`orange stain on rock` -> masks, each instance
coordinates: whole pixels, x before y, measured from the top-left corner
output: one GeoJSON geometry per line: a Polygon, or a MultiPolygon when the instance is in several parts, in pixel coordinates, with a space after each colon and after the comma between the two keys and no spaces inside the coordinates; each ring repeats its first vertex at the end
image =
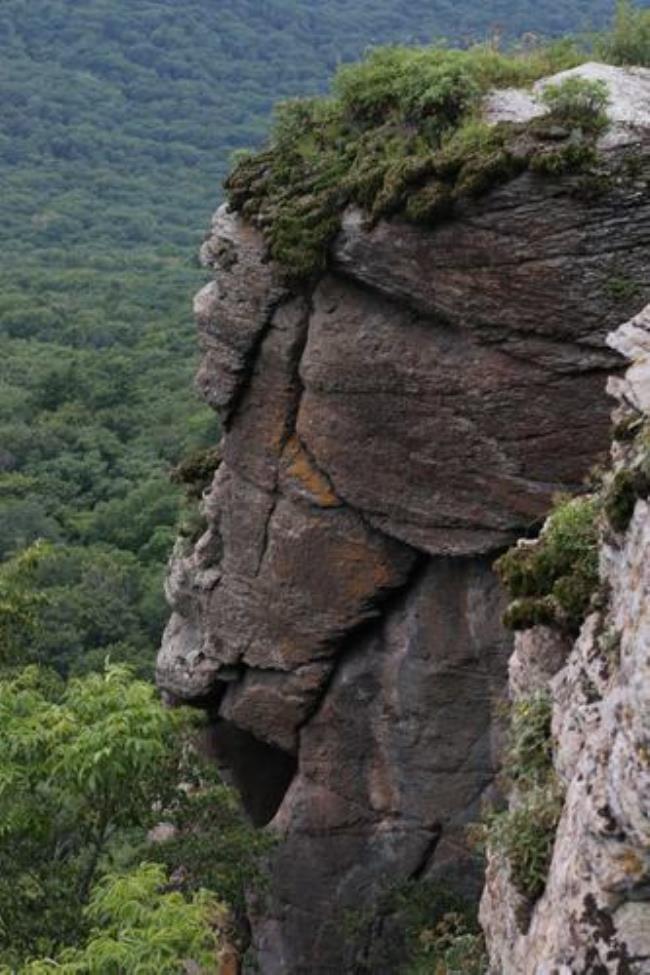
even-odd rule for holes
{"type": "Polygon", "coordinates": [[[339,507],[341,502],[332,489],[326,477],[316,469],[296,436],[292,435],[285,447],[282,460],[285,476],[289,479],[297,483],[298,487],[316,504],[322,507],[339,507]]]}

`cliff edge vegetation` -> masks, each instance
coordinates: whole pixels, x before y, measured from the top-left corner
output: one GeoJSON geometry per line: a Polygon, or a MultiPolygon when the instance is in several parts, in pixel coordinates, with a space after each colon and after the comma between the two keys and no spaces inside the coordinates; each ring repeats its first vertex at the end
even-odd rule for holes
{"type": "Polygon", "coordinates": [[[448,215],[459,198],[475,196],[529,168],[549,176],[594,165],[597,160],[596,141],[607,125],[607,88],[604,82],[570,75],[538,91],[540,111],[526,123],[503,121],[490,125],[484,113],[484,98],[494,90],[529,87],[539,80],[576,67],[595,55],[611,64],[650,63],[649,14],[619,2],[613,31],[586,44],[568,40],[506,52],[489,43],[462,50],[439,46],[415,49],[397,46],[375,49],[359,64],[342,66],[335,76],[330,97],[293,100],[279,105],[269,147],[256,154],[242,154],[226,182],[229,204],[263,230],[272,257],[296,278],[325,268],[329,247],[341,226],[341,214],[349,204],[362,208],[370,223],[397,214],[415,222],[432,223],[448,215]]]}

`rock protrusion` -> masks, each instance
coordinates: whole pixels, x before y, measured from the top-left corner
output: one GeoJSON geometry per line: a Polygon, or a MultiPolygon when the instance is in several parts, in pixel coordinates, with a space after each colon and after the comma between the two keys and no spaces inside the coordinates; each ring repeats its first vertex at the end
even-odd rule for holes
{"type": "MultiPolygon", "coordinates": [[[[369,226],[358,209],[346,211],[325,273],[292,286],[270,259],[262,232],[225,206],[218,211],[202,257],[217,275],[196,298],[202,358],[198,384],[223,421],[222,461],[201,504],[207,528],[195,542],[178,542],[166,585],[173,612],[158,660],[158,682],[172,696],[209,709],[215,754],[231,768],[258,823],[270,819],[279,839],[267,898],[250,905],[253,938],[262,975],[353,972],[362,963],[378,974],[398,971],[380,905],[388,888],[422,877],[468,892],[476,891],[480,870],[468,847],[464,829],[495,780],[494,715],[504,688],[511,641],[500,622],[504,599],[491,567],[492,557],[543,518],[554,492],[575,489],[608,445],[609,415],[604,379],[622,360],[605,342],[607,333],[650,292],[647,277],[650,206],[647,124],[630,140],[604,151],[595,183],[576,172],[556,179],[529,172],[478,197],[459,200],[451,217],[426,228],[395,218],[369,226]],[[340,936],[348,911],[357,911],[353,937],[340,936]]],[[[632,931],[639,918],[628,905],[625,922],[632,931]]]]}

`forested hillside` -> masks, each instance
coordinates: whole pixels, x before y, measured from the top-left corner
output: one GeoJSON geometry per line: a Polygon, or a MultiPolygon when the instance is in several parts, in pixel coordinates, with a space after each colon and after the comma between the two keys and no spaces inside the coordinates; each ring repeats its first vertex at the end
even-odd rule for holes
{"type": "Polygon", "coordinates": [[[195,254],[233,149],[261,142],[273,102],[284,97],[323,90],[337,63],[354,58],[369,45],[389,41],[426,41],[444,36],[467,42],[506,29],[511,38],[525,31],[550,34],[600,25],[612,6],[605,0],[533,4],[526,0],[439,2],[265,0],[227,4],[219,0],[185,0],[5,0],[0,11],[0,164],[2,168],[0,314],[3,354],[0,363],[0,558],[5,559],[40,537],[57,544],[40,564],[34,583],[48,591],[42,635],[31,647],[64,670],[94,665],[110,651],[114,659],[136,659],[147,672],[164,616],[160,579],[177,521],[178,492],[169,482],[169,469],[191,449],[215,441],[215,421],[193,394],[194,340],[189,298],[202,281],[195,254]]]}

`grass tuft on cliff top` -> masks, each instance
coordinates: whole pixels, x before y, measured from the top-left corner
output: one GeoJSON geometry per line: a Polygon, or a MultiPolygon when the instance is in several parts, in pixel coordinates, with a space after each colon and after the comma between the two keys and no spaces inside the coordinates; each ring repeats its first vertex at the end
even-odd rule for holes
{"type": "Polygon", "coordinates": [[[593,56],[616,65],[650,65],[650,9],[636,9],[629,0],[619,0],[611,31],[580,45],[568,39],[505,53],[489,43],[458,51],[440,45],[423,48],[389,47],[374,49],[361,63],[343,66],[334,77],[331,97],[289,101],[279,106],[269,147],[257,154],[241,154],[225,184],[231,206],[262,229],[272,258],[293,278],[307,277],[326,268],[329,246],[339,230],[344,209],[354,203],[366,213],[369,224],[398,213],[415,222],[433,223],[447,216],[459,199],[482,193],[528,169],[548,178],[592,167],[597,160],[594,141],[606,123],[607,91],[602,83],[573,78],[548,90],[544,98],[548,114],[526,124],[502,123],[490,127],[481,120],[481,101],[489,90],[531,86],[535,81],[579,65],[593,56]]]}
{"type": "MultiPolygon", "coordinates": [[[[329,246],[340,228],[342,212],[352,203],[365,211],[369,224],[398,213],[415,222],[433,223],[447,216],[459,198],[478,195],[528,169],[549,177],[590,166],[596,161],[595,139],[606,125],[607,88],[603,83],[574,77],[548,89],[542,98],[547,113],[525,124],[503,123],[491,126],[481,120],[481,107],[485,94],[494,89],[529,86],[537,80],[579,65],[590,55],[568,38],[551,44],[506,53],[487,43],[463,51],[439,46],[415,49],[396,46],[374,49],[361,63],[343,66],[334,77],[331,97],[288,101],[278,106],[273,134],[266,149],[256,154],[241,153],[226,183],[230,205],[263,230],[272,258],[296,279],[325,269],[329,246]]],[[[597,40],[596,51],[615,63],[627,63],[626,23],[634,26],[647,12],[631,13],[628,3],[620,2],[617,32],[597,40]]]]}

